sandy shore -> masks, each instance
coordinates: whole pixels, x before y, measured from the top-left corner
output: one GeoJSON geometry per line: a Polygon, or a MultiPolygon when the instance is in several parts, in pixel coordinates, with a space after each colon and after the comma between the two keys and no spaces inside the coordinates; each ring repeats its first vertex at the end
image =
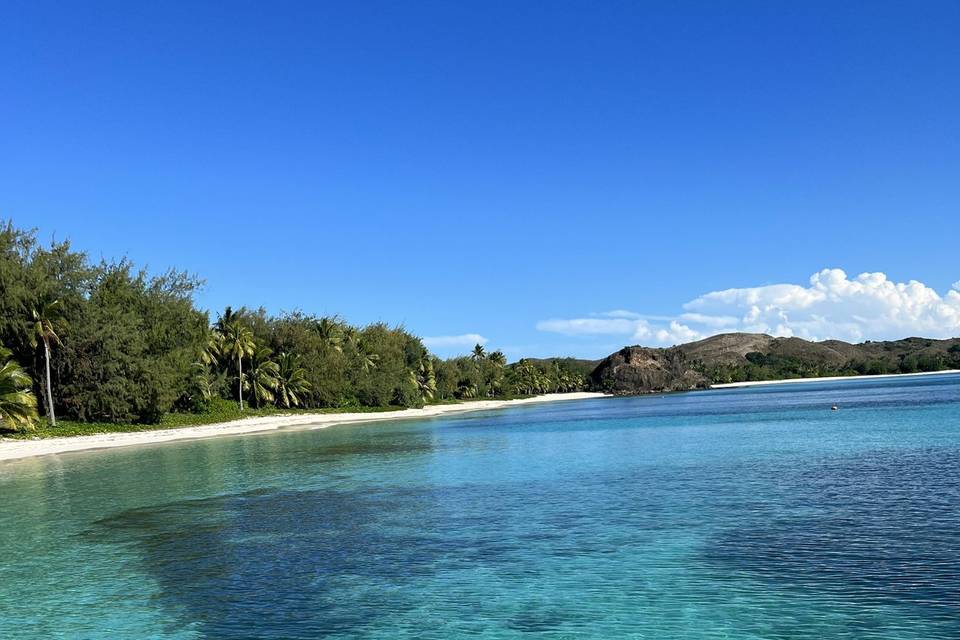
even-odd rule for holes
{"type": "Polygon", "coordinates": [[[745,387],[780,384],[814,382],[838,381],[843,380],[856,380],[886,378],[897,378],[960,373],[960,370],[943,370],[945,371],[911,373],[905,374],[890,374],[868,375],[803,378],[757,381],[728,383],[711,385],[710,389],[715,389],[745,387]]]}
{"type": "Polygon", "coordinates": [[[86,450],[162,443],[183,440],[271,431],[290,427],[323,428],[339,424],[429,418],[458,413],[480,411],[547,402],[605,397],[600,393],[579,392],[546,395],[516,400],[480,400],[448,405],[429,406],[422,409],[407,409],[398,411],[369,413],[308,414],[249,418],[229,422],[190,427],[139,432],[117,433],[31,440],[0,440],[0,461],[86,450]]]}

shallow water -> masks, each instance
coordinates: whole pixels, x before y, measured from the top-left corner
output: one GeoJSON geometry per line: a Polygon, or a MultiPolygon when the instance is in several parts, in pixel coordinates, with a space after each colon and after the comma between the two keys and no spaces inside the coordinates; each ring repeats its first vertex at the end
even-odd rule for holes
{"type": "Polygon", "coordinates": [[[463,636],[494,638],[858,638],[935,639],[960,637],[960,374],[903,379],[815,383],[658,396],[565,402],[423,421],[369,424],[63,455],[0,465],[0,638],[445,638],[463,636]]]}

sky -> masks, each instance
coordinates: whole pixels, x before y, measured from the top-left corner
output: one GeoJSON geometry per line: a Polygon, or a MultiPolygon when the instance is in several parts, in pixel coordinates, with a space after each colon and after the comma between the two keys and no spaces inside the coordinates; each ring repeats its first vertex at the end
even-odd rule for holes
{"type": "Polygon", "coordinates": [[[206,280],[196,303],[215,312],[227,305],[338,315],[354,323],[403,324],[442,356],[465,352],[477,341],[510,357],[562,355],[598,358],[626,344],[669,345],[729,330],[852,340],[960,336],[960,2],[547,2],[3,2],[0,43],[0,215],[47,238],[67,239],[96,259],[126,257],[157,272],[176,266],[206,280]]]}

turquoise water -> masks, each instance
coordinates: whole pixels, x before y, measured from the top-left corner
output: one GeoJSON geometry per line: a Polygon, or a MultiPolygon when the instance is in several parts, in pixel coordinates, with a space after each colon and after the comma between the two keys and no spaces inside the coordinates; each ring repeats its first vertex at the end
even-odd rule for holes
{"type": "Polygon", "coordinates": [[[74,454],[0,465],[0,638],[451,638],[857,638],[935,639],[960,637],[960,375],[893,380],[851,381],[568,402],[425,421],[359,425],[74,454]]]}

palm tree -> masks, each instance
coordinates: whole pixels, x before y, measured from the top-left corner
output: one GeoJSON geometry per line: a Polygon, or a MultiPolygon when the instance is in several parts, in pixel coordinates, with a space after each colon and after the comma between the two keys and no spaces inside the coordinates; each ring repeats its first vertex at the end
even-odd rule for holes
{"type": "Polygon", "coordinates": [[[536,393],[540,393],[545,384],[545,375],[540,369],[525,359],[521,359],[514,367],[514,390],[518,393],[527,395],[536,393]]]}
{"type": "Polygon", "coordinates": [[[475,397],[478,393],[477,385],[469,379],[463,379],[458,382],[457,396],[462,399],[469,399],[475,397]]]}
{"type": "Polygon", "coordinates": [[[243,410],[243,376],[242,361],[244,357],[253,355],[255,348],[254,339],[251,330],[237,318],[224,325],[221,331],[223,336],[222,352],[226,357],[236,358],[238,369],[238,393],[241,413],[243,410]]]}
{"type": "Polygon", "coordinates": [[[554,360],[552,364],[552,373],[547,375],[549,382],[548,382],[552,387],[552,392],[562,392],[566,390],[565,387],[569,382],[569,377],[566,372],[561,366],[558,360],[554,360]]]}
{"type": "Polygon", "coordinates": [[[226,333],[228,326],[238,321],[243,319],[246,314],[244,310],[234,311],[230,305],[225,308],[223,313],[218,314],[218,318],[214,326],[216,332],[222,335],[226,333]]]}
{"type": "Polygon", "coordinates": [[[570,385],[567,391],[573,391],[582,390],[584,386],[585,382],[583,375],[578,373],[573,373],[570,377],[570,385]]]}
{"type": "Polygon", "coordinates": [[[31,427],[37,418],[37,401],[31,390],[32,380],[16,362],[9,359],[12,352],[0,346],[0,362],[4,362],[0,368],[0,421],[9,428],[31,427]]]}
{"type": "Polygon", "coordinates": [[[31,311],[33,327],[30,344],[35,349],[41,341],[44,346],[46,377],[46,400],[48,415],[52,426],[56,427],[56,420],[52,393],[51,370],[51,344],[62,345],[56,330],[55,323],[59,324],[61,307],[60,300],[54,300],[43,305],[39,311],[35,308],[31,311]]]}
{"type": "Polygon", "coordinates": [[[493,352],[488,356],[488,360],[496,366],[502,368],[506,366],[507,362],[506,356],[504,355],[502,351],[498,350],[493,352]]]}
{"type": "MultiPolygon", "coordinates": [[[[484,347],[478,343],[473,349],[469,357],[474,361],[474,364],[478,383],[474,385],[475,387],[484,382],[485,378],[484,371],[485,367],[484,364],[486,360],[486,353],[484,347]]],[[[474,395],[479,395],[479,389],[476,389],[474,395]]],[[[487,388],[487,395],[491,391],[487,388]]]]}
{"type": "Polygon", "coordinates": [[[354,344],[360,368],[366,373],[375,368],[380,358],[378,354],[374,353],[367,348],[361,337],[354,338],[354,344]]]}
{"type": "Polygon", "coordinates": [[[424,357],[420,362],[416,371],[410,371],[411,379],[416,385],[423,398],[428,401],[433,400],[437,388],[434,368],[431,359],[424,357]]]}
{"type": "Polygon", "coordinates": [[[342,344],[344,336],[344,332],[341,323],[334,318],[322,317],[315,325],[315,330],[322,340],[323,348],[338,352],[342,352],[342,344]]]}
{"type": "Polygon", "coordinates": [[[355,347],[360,337],[360,332],[354,327],[347,325],[342,329],[342,343],[355,347]]]}
{"type": "Polygon", "coordinates": [[[502,384],[504,376],[504,372],[507,362],[506,357],[502,351],[497,350],[489,354],[486,359],[492,365],[486,376],[486,380],[488,387],[488,395],[493,396],[500,394],[502,391],[502,384]]]}
{"type": "Polygon", "coordinates": [[[277,363],[279,368],[276,380],[276,398],[278,403],[288,408],[298,406],[303,403],[304,397],[311,390],[311,386],[306,377],[306,370],[301,366],[299,356],[283,352],[278,357],[277,363]]]}
{"type": "Polygon", "coordinates": [[[248,390],[257,409],[265,402],[274,402],[274,392],[277,386],[277,379],[279,372],[279,367],[277,363],[269,359],[272,354],[271,348],[263,347],[256,347],[251,355],[250,360],[250,367],[243,387],[248,390]]]}
{"type": "Polygon", "coordinates": [[[474,361],[478,361],[482,360],[486,357],[486,353],[484,347],[479,343],[472,349],[471,357],[474,361]]]}
{"type": "Polygon", "coordinates": [[[206,401],[210,401],[214,395],[217,383],[217,378],[211,371],[210,367],[202,361],[198,361],[191,364],[192,372],[192,376],[191,380],[195,389],[199,392],[201,397],[206,401]]]}
{"type": "Polygon", "coordinates": [[[200,356],[199,361],[205,365],[212,365],[216,364],[221,354],[223,343],[223,333],[216,329],[212,331],[208,330],[200,356]]]}

